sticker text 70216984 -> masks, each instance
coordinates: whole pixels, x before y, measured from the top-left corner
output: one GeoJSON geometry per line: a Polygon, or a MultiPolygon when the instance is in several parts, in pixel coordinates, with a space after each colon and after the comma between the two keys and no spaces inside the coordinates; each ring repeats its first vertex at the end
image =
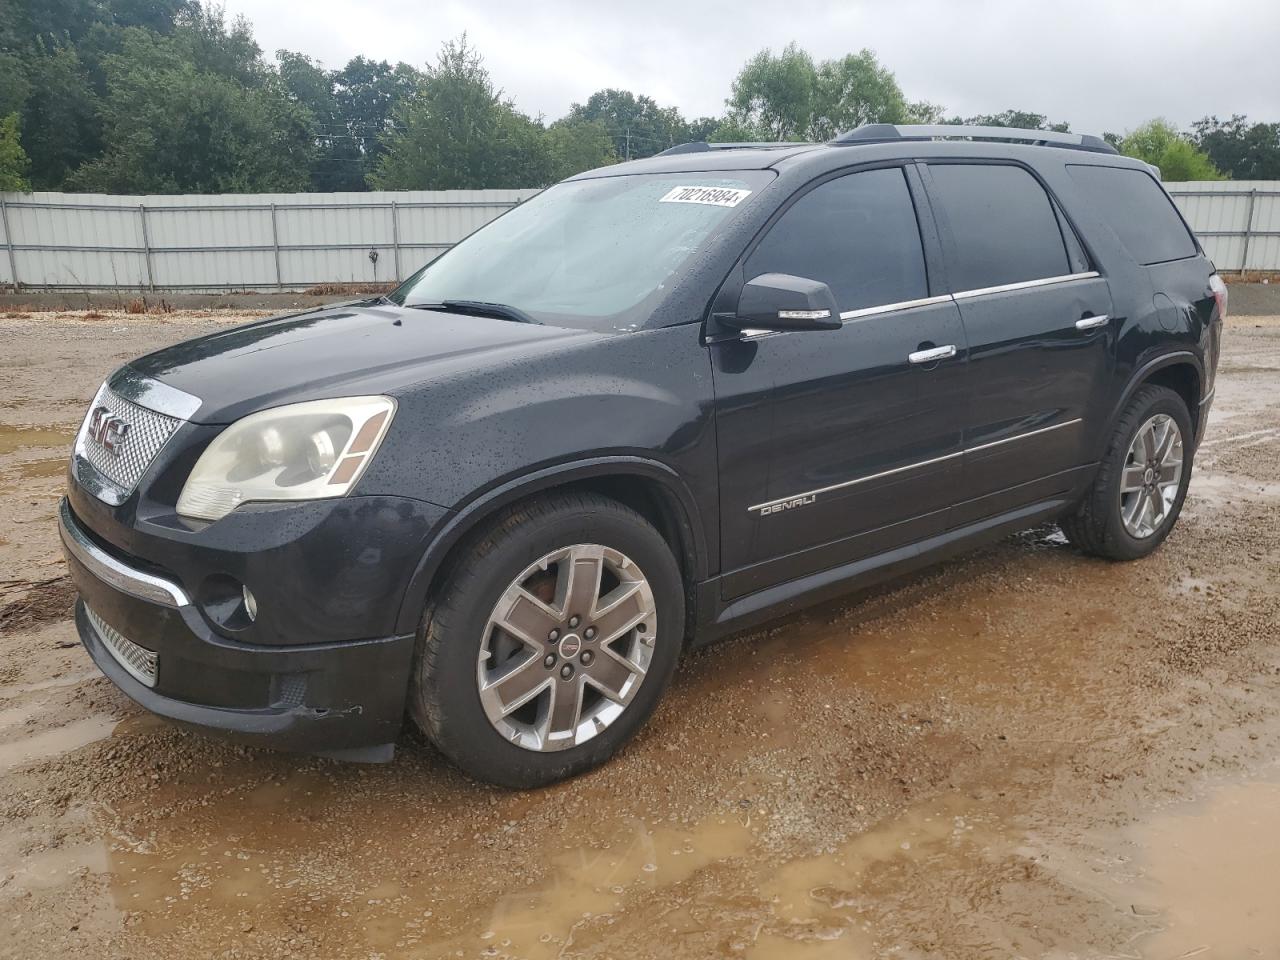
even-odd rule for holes
{"type": "Polygon", "coordinates": [[[697,186],[680,186],[673,189],[661,198],[659,202],[691,203],[729,207],[734,207],[750,194],[751,190],[734,188],[697,186]]]}

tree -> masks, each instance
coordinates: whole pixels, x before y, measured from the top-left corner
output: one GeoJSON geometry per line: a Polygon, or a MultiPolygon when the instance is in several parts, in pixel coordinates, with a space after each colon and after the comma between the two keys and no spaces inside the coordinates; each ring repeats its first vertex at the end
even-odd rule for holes
{"type": "MultiPolygon", "coordinates": [[[[375,169],[384,149],[383,138],[391,132],[395,110],[418,90],[424,79],[422,73],[408,64],[399,63],[392,67],[387,61],[374,61],[357,56],[333,76],[334,92],[345,127],[344,133],[351,138],[350,143],[362,158],[359,168],[361,187],[352,186],[347,189],[367,189],[366,178],[375,169]]],[[[353,165],[341,164],[349,170],[353,165]]]]}
{"type": "Polygon", "coordinates": [[[18,119],[17,113],[0,119],[0,192],[24,192],[30,190],[30,184],[26,177],[29,162],[19,140],[18,119]]]}
{"type": "Polygon", "coordinates": [[[776,56],[768,49],[760,51],[746,63],[733,83],[731,97],[725,102],[730,108],[730,121],[740,129],[757,129],[763,131],[766,139],[777,141],[798,140],[807,136],[813,114],[815,93],[818,82],[816,66],[811,56],[792,41],[776,56]]]}
{"type": "Polygon", "coordinates": [[[122,52],[105,58],[108,91],[102,106],[105,148],[101,156],[82,165],[67,181],[72,188],[113,192],[282,192],[306,189],[313,150],[310,113],[290,99],[282,81],[255,57],[249,59],[243,33],[235,29],[225,34],[223,47],[206,19],[194,28],[181,24],[171,39],[134,27],[126,32],[122,52]]]}
{"type": "Polygon", "coordinates": [[[609,88],[592,93],[585,104],[572,104],[566,120],[599,123],[611,137],[616,155],[624,160],[648,157],[681,143],[698,138],[691,136],[687,125],[675,108],[662,108],[652,98],[627,91],[609,88]]]}
{"type": "Polygon", "coordinates": [[[1194,144],[1182,136],[1172,124],[1162,119],[1155,119],[1126,134],[1120,146],[1120,152],[1128,156],[1137,158],[1160,168],[1162,179],[1171,182],[1194,180],[1219,180],[1223,178],[1207,155],[1197,149],[1194,144]]]}
{"type": "Polygon", "coordinates": [[[305,111],[315,150],[310,173],[310,189],[327,192],[365,189],[362,153],[347,131],[347,125],[334,90],[334,75],[305,55],[281,49],[276,55],[280,79],[293,102],[305,111]]]}
{"type": "Polygon", "coordinates": [[[880,65],[871,50],[864,49],[857,54],[848,54],[841,59],[822,62],[817,69],[811,120],[807,134],[810,140],[827,141],[841,133],[869,123],[905,123],[909,117],[908,104],[891,71],[880,65]]]}
{"type": "Polygon", "coordinates": [[[969,125],[1003,127],[1062,132],[1069,132],[1070,128],[1066,122],[1050,123],[1045,115],[1025,111],[1009,109],[997,114],[977,115],[963,120],[957,117],[946,121],[948,123],[969,125]]]}
{"type": "Polygon", "coordinates": [[[565,118],[552,124],[545,132],[552,160],[551,181],[557,181],[587,170],[619,162],[612,139],[603,125],[595,121],[584,121],[565,118]]]}
{"type": "Polygon", "coordinates": [[[1233,115],[1228,121],[1221,121],[1216,116],[1203,118],[1193,124],[1195,145],[1207,155],[1214,165],[1232,179],[1280,180],[1280,123],[1249,123],[1244,115],[1233,115]]]}
{"type": "Polygon", "coordinates": [[[72,46],[55,48],[46,55],[33,58],[27,67],[31,92],[22,113],[21,125],[22,139],[31,162],[33,184],[39,189],[60,189],[72,171],[98,154],[102,147],[101,100],[90,84],[80,56],[72,46]]]}
{"type": "Polygon", "coordinates": [[[766,140],[828,140],[842,132],[869,123],[897,123],[934,120],[942,110],[926,102],[908,103],[892,72],[880,64],[870,49],[819,63],[793,42],[776,55],[766,48],[748,61],[733,83],[727,121],[715,135],[717,140],[733,140],[729,134],[759,132],[766,140]]]}
{"type": "Polygon", "coordinates": [[[427,68],[418,91],[396,112],[394,129],[384,138],[385,151],[368,181],[377,189],[442,189],[515,188],[546,184],[552,179],[554,163],[549,145],[541,126],[519,112],[494,88],[482,58],[463,38],[445,43],[435,66],[427,68]]]}

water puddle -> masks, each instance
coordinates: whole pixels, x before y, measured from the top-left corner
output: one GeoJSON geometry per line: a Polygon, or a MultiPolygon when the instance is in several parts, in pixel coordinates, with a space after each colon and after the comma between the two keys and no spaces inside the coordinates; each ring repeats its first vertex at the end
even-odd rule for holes
{"type": "Polygon", "coordinates": [[[83,719],[21,739],[0,744],[0,772],[30,763],[59,756],[109,736],[117,722],[116,718],[97,716],[83,719]]]}
{"type": "Polygon", "coordinates": [[[1202,960],[1232,960],[1249,957],[1274,957],[1280,949],[1280,911],[1276,907],[1280,886],[1280,782],[1261,781],[1221,787],[1204,801],[1172,807],[1132,831],[1141,851],[1136,859],[1143,872],[1134,895],[1148,905],[1137,909],[1150,914],[1161,929],[1140,941],[1141,956],[1155,960],[1196,957],[1202,960]]]}
{"type": "Polygon", "coordinates": [[[494,903],[479,935],[479,943],[498,948],[494,952],[534,960],[557,957],[571,946],[582,946],[598,929],[611,927],[622,912],[645,911],[645,903],[662,890],[670,890],[714,863],[745,854],[752,838],[748,827],[733,819],[714,819],[686,828],[660,826],[651,828],[638,821],[623,831],[619,839],[600,849],[580,849],[554,857],[553,878],[530,891],[513,893],[494,903]]]}
{"type": "Polygon", "coordinates": [[[67,471],[67,459],[64,455],[59,457],[29,461],[18,464],[13,471],[19,479],[34,479],[60,477],[67,471]]]}
{"type": "Polygon", "coordinates": [[[101,672],[95,671],[59,676],[39,681],[21,684],[0,685],[0,699],[6,699],[25,694],[76,685],[102,676],[101,672]]]}
{"type": "Polygon", "coordinates": [[[44,428],[25,426],[0,425],[0,456],[26,449],[48,447],[60,447],[69,448],[75,438],[75,427],[44,428]]]}

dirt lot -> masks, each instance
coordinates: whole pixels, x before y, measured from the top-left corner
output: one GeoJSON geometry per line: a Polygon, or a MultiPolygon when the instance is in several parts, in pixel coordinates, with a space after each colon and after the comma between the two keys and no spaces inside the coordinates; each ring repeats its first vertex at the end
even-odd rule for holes
{"type": "Polygon", "coordinates": [[[1280,955],[1280,513],[1280,317],[1239,316],[1230,320],[1213,420],[1178,531],[1152,559],[1122,566],[1080,557],[1049,526],[874,593],[817,608],[689,657],[657,718],[612,765],[570,783],[524,795],[473,785],[407,735],[394,764],[370,768],[229,747],[150,719],[96,674],[67,618],[72,597],[57,550],[54,514],[69,439],[96,385],[114,365],[147,349],[232,321],[228,315],[36,315],[0,319],[0,801],[0,956],[120,958],[675,957],[899,958],[1040,957],[1233,958],[1280,955]]]}

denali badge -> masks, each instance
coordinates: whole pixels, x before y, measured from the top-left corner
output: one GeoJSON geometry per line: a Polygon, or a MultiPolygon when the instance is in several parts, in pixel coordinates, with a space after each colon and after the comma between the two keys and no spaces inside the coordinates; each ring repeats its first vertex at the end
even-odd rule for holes
{"type": "Polygon", "coordinates": [[[114,456],[119,456],[119,449],[125,440],[131,425],[112,413],[107,406],[98,406],[91,412],[88,435],[114,456]]]}
{"type": "Polygon", "coordinates": [[[761,516],[777,513],[799,507],[810,505],[816,502],[816,494],[807,494],[786,500],[764,505],[759,508],[761,516]]]}

